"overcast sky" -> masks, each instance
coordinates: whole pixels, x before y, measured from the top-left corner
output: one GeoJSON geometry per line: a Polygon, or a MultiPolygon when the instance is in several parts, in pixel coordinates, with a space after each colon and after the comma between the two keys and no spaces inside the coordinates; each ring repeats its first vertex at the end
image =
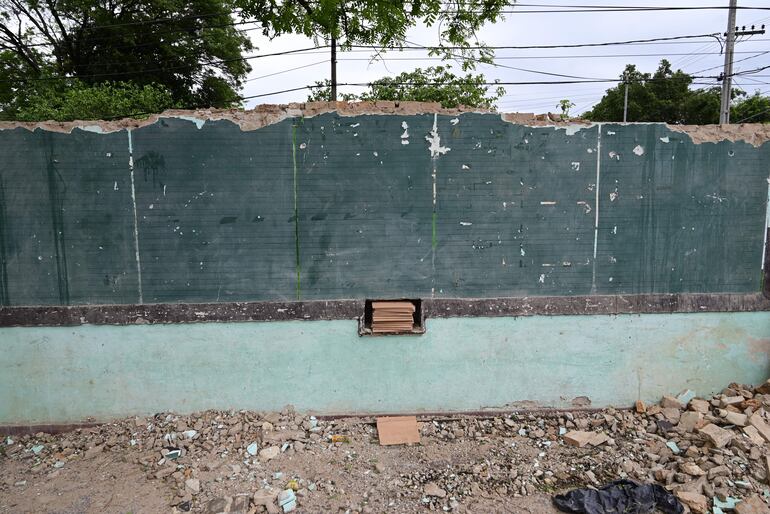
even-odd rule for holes
{"type": "MultiPolygon", "coordinates": [[[[515,13],[539,8],[518,6],[502,22],[484,27],[479,38],[489,45],[498,46],[589,43],[725,32],[727,24],[727,10],[715,10],[596,13],[515,13]]],[[[496,64],[562,74],[605,79],[617,78],[627,63],[633,63],[643,71],[653,72],[662,58],[668,58],[675,67],[691,73],[724,64],[719,43],[712,38],[678,43],[621,45],[595,48],[528,50],[496,50],[496,64]]],[[[253,69],[244,88],[244,96],[261,94],[308,85],[330,77],[328,48],[311,52],[250,60],[253,69]],[[297,70],[278,73],[301,66],[308,66],[297,70]]],[[[556,112],[558,100],[568,98],[577,105],[571,114],[578,114],[591,107],[612,84],[520,85],[506,86],[507,95],[498,102],[498,110],[510,112],[556,112]]],[[[378,78],[441,63],[428,57],[425,51],[387,51],[384,61],[370,62],[371,52],[338,52],[338,82],[369,82],[378,78]]],[[[552,5],[702,6],[729,5],[727,0],[525,0],[529,4],[552,5]]],[[[770,31],[737,43],[735,60],[750,58],[735,65],[735,72],[770,65],[770,31]]],[[[286,36],[270,40],[252,32],[256,49],[252,54],[269,53],[315,46],[312,40],[299,36],[286,36]]],[[[559,78],[487,65],[478,65],[476,73],[483,73],[490,82],[497,79],[503,82],[555,81],[559,78]]],[[[749,77],[736,77],[737,86],[751,92],[759,90],[770,95],[770,69],[749,77]]],[[[247,109],[259,103],[282,103],[307,100],[308,90],[266,96],[246,101],[247,109]]],[[[431,46],[438,41],[436,27],[419,26],[409,31],[408,41],[431,46]]],[[[770,24],[770,11],[738,10],[737,25],[770,24]]],[[[768,6],[765,0],[739,0],[739,6],[768,6]]],[[[340,92],[359,93],[362,87],[341,87],[340,92]]],[[[721,68],[713,68],[697,75],[717,75],[721,68]]],[[[461,72],[458,64],[452,63],[457,72],[461,72]]],[[[716,80],[698,80],[715,84],[716,80]]]]}

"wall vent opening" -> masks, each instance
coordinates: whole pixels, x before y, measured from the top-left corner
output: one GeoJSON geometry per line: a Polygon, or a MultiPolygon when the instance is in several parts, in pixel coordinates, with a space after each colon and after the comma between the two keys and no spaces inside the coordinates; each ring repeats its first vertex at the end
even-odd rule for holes
{"type": "Polygon", "coordinates": [[[418,299],[400,299],[398,300],[366,300],[364,314],[360,321],[359,333],[363,335],[421,334],[425,332],[422,314],[422,302],[418,299]]]}

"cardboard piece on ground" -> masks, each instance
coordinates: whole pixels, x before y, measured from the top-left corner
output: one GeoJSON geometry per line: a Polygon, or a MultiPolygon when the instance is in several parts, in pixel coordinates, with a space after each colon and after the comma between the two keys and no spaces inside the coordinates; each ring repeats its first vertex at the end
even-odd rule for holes
{"type": "Polygon", "coordinates": [[[391,445],[415,443],[420,443],[420,437],[416,417],[414,416],[401,416],[399,417],[381,417],[377,418],[377,426],[380,445],[391,445]]]}

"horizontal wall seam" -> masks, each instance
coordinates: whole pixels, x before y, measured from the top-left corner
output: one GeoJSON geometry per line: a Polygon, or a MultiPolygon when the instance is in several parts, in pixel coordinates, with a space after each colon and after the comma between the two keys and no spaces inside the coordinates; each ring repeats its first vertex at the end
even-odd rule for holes
{"type": "MultiPolygon", "coordinates": [[[[0,307],[0,327],[104,325],[162,324],[177,323],[311,320],[355,320],[363,315],[365,300],[349,300],[285,302],[245,302],[182,304],[54,306],[0,307]]],[[[531,316],[644,314],[770,311],[770,300],[759,293],[746,294],[662,294],[518,297],[479,299],[423,299],[424,318],[477,317],[508,317],[531,316]]]]}

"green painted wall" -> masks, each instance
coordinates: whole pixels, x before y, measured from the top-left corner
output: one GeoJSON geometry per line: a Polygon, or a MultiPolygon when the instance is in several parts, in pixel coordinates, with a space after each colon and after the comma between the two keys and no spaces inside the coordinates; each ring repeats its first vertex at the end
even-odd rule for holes
{"type": "Polygon", "coordinates": [[[758,292],[768,189],[770,143],[757,148],[743,142],[693,143],[687,135],[653,124],[555,128],[514,125],[493,114],[320,116],[290,119],[249,132],[228,121],[197,122],[169,117],[136,130],[100,134],[78,129],[69,134],[20,129],[0,130],[0,305],[198,302],[387,297],[469,297],[696,292],[758,292]]]}
{"type": "Polygon", "coordinates": [[[310,321],[0,329],[0,424],[78,421],[90,415],[98,419],[171,410],[184,413],[207,408],[275,410],[290,402],[300,409],[326,413],[472,410],[524,401],[551,406],[569,406],[574,396],[590,396],[594,406],[629,405],[638,398],[655,402],[660,396],[689,388],[704,396],[720,390],[732,381],[759,383],[770,374],[770,312],[749,313],[430,319],[424,336],[358,337],[355,321],[310,321]]]}

